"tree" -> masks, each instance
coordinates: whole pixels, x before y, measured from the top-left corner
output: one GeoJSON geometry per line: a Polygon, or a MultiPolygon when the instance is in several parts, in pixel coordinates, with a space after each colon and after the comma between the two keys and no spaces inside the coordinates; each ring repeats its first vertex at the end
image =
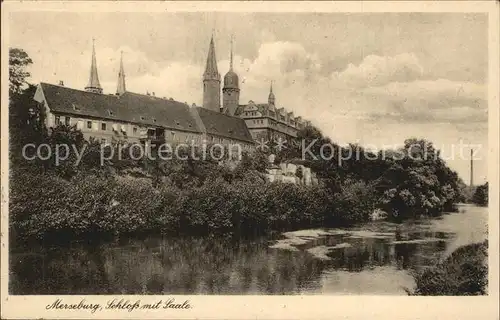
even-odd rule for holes
{"type": "Polygon", "coordinates": [[[15,160],[16,156],[19,156],[22,146],[28,143],[39,143],[43,140],[45,135],[44,120],[44,110],[33,98],[37,87],[30,84],[25,80],[31,75],[25,69],[32,63],[31,59],[23,49],[9,48],[9,122],[11,161],[15,160]]]}
{"type": "Polygon", "coordinates": [[[477,187],[474,193],[472,198],[472,202],[478,205],[483,206],[487,206],[488,204],[488,182],[484,183],[486,184],[477,187]]]}
{"type": "Polygon", "coordinates": [[[15,48],[9,48],[9,93],[11,96],[15,94],[20,94],[23,90],[27,84],[26,78],[30,77],[30,73],[26,71],[26,68],[33,63],[31,59],[28,55],[23,49],[15,48]]]}

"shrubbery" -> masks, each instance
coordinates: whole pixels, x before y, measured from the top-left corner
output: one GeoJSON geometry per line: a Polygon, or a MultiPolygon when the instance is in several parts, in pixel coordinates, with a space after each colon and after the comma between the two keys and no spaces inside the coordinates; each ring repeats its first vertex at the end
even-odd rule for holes
{"type": "Polygon", "coordinates": [[[273,183],[251,178],[230,182],[220,178],[205,181],[201,186],[188,189],[180,189],[172,185],[164,184],[158,188],[153,187],[150,179],[126,177],[114,177],[92,174],[74,176],[70,181],[48,174],[23,172],[14,174],[11,181],[10,221],[17,234],[27,237],[43,238],[49,235],[55,237],[95,235],[96,233],[106,235],[115,235],[145,233],[183,233],[201,235],[225,233],[250,234],[312,226],[323,225],[324,218],[332,224],[359,221],[362,213],[353,211],[354,198],[346,197],[345,206],[340,206],[338,210],[352,210],[344,213],[335,213],[332,201],[320,186],[309,187],[300,185],[273,183]],[[352,212],[351,219],[345,219],[352,212]]]}
{"type": "Polygon", "coordinates": [[[485,183],[485,184],[478,186],[475,191],[472,197],[472,202],[478,205],[483,206],[487,206],[488,204],[488,183],[485,183]]]}
{"type": "Polygon", "coordinates": [[[483,295],[487,293],[488,276],[487,259],[488,244],[486,240],[484,243],[473,244],[461,247],[452,253],[447,259],[433,267],[426,269],[422,272],[415,275],[416,288],[413,292],[409,292],[410,295],[483,295]]]}

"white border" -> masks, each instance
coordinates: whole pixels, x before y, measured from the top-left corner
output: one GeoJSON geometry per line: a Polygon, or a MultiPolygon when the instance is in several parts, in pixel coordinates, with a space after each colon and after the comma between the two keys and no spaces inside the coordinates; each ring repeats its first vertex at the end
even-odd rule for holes
{"type": "MultiPolygon", "coordinates": [[[[1,306],[1,319],[42,318],[62,318],[66,319],[89,318],[103,319],[110,318],[136,319],[140,318],[163,319],[167,318],[184,319],[202,318],[207,319],[256,319],[329,319],[333,318],[360,319],[498,319],[498,306],[499,198],[499,155],[498,151],[499,119],[498,89],[500,85],[499,78],[499,6],[497,1],[467,2],[444,1],[422,2],[371,1],[367,2],[229,2],[145,2],[141,1],[135,2],[15,2],[2,3],[2,79],[1,138],[2,205],[1,306]],[[171,11],[293,12],[489,12],[489,146],[488,177],[490,188],[489,251],[489,296],[479,297],[421,297],[367,296],[225,296],[172,296],[178,301],[189,299],[194,308],[187,310],[118,312],[104,311],[93,314],[85,311],[46,311],[45,306],[55,300],[56,296],[8,296],[8,280],[8,227],[6,206],[8,198],[8,49],[8,13],[16,11],[67,11],[90,12],[100,11],[151,12],[166,10],[171,11]]],[[[110,296],[57,296],[68,302],[78,302],[84,297],[86,301],[104,303],[110,296]]],[[[152,301],[165,298],[165,296],[119,296],[133,300],[138,299],[152,301]]]]}

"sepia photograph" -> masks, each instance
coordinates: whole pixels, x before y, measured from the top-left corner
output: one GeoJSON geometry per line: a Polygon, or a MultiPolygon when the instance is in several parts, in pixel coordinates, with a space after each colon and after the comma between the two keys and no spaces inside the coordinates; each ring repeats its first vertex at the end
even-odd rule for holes
{"type": "Polygon", "coordinates": [[[191,309],[200,296],[306,296],[355,297],[386,296],[486,296],[492,293],[490,248],[498,248],[498,234],[491,234],[492,215],[498,216],[498,203],[490,191],[497,185],[498,143],[488,135],[499,122],[491,121],[491,81],[489,12],[351,12],[232,10],[95,10],[88,4],[88,10],[11,10],[3,24],[8,26],[8,40],[2,40],[2,226],[2,278],[9,297],[52,296],[39,310],[50,312],[80,310],[88,317],[102,310],[191,309]],[[159,296],[158,304],[146,298],[159,296]],[[91,300],[86,296],[111,296],[91,300]]]}

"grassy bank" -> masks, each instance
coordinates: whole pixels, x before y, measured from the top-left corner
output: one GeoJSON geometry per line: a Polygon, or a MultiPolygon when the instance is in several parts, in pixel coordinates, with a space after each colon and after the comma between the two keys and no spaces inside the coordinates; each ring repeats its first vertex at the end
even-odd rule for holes
{"type": "Polygon", "coordinates": [[[484,243],[473,244],[461,247],[456,250],[447,258],[433,267],[427,269],[415,275],[416,288],[408,294],[412,295],[447,295],[451,296],[466,295],[483,295],[487,293],[488,275],[487,259],[488,253],[488,244],[486,240],[484,243]]]}

